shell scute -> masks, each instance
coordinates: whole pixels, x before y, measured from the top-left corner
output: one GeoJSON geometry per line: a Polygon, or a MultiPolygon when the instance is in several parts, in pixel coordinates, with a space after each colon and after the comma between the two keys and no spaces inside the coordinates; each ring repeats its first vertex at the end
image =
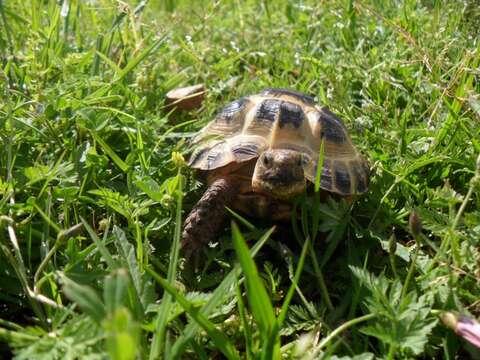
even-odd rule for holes
{"type": "Polygon", "coordinates": [[[258,107],[255,116],[255,120],[264,120],[268,121],[273,122],[275,121],[278,113],[281,102],[280,100],[272,99],[267,99],[263,101],[262,101],[258,107]]]}
{"type": "MultiPolygon", "coordinates": [[[[333,187],[333,181],[331,161],[328,159],[324,159],[323,167],[322,170],[320,178],[320,184],[322,188],[328,191],[331,191],[333,187]]],[[[316,174],[316,165],[315,167],[315,176],[316,174]]],[[[314,181],[315,177],[311,180],[314,181]]]]}
{"type": "Polygon", "coordinates": [[[261,92],[261,95],[267,96],[280,97],[290,97],[306,104],[314,106],[315,104],[314,98],[308,95],[295,91],[288,89],[284,89],[268,88],[261,92]]]}
{"type": "Polygon", "coordinates": [[[205,147],[201,147],[203,148],[198,148],[194,151],[190,157],[188,164],[190,166],[194,168],[199,168],[202,160],[209,150],[209,148],[205,147]]]}
{"type": "Polygon", "coordinates": [[[299,105],[287,101],[283,101],[280,106],[279,123],[279,127],[283,127],[287,125],[291,125],[295,128],[298,129],[301,125],[305,119],[305,115],[302,109],[299,105]]]}
{"type": "Polygon", "coordinates": [[[215,120],[218,124],[220,122],[231,123],[247,104],[248,103],[248,99],[244,97],[227,104],[219,113],[218,113],[215,119],[215,120]]]}
{"type": "Polygon", "coordinates": [[[233,153],[237,162],[246,161],[255,157],[259,156],[260,152],[262,149],[261,145],[257,142],[249,141],[246,141],[231,145],[231,150],[233,153]]]}
{"type": "Polygon", "coordinates": [[[247,98],[245,97],[227,104],[224,108],[218,112],[213,121],[210,122],[200,133],[195,139],[195,143],[201,142],[205,140],[205,138],[211,135],[220,135],[224,136],[238,133],[242,130],[246,113],[254,104],[247,98]]]}
{"type": "Polygon", "coordinates": [[[328,141],[338,144],[344,143],[346,141],[347,137],[346,129],[340,119],[327,108],[323,107],[319,113],[318,120],[320,124],[320,138],[324,138],[328,141]]]}
{"type": "Polygon", "coordinates": [[[206,170],[214,169],[220,167],[224,166],[230,163],[233,159],[226,143],[224,142],[219,142],[209,149],[207,156],[206,154],[205,162],[206,170]]]}
{"type": "Polygon", "coordinates": [[[352,161],[351,163],[351,167],[353,175],[356,180],[356,190],[358,193],[362,193],[366,191],[368,186],[368,168],[364,167],[357,161],[352,161]]]}
{"type": "Polygon", "coordinates": [[[334,172],[335,185],[341,194],[345,194],[348,195],[352,193],[351,188],[351,180],[348,168],[343,161],[335,161],[333,166],[334,172]]]}

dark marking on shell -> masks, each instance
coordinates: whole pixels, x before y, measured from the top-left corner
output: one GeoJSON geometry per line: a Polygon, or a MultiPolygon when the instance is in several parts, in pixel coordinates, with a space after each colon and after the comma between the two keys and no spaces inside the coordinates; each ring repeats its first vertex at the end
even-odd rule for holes
{"type": "Polygon", "coordinates": [[[221,142],[217,144],[216,144],[211,148],[208,150],[208,154],[206,160],[208,169],[213,169],[219,167],[219,164],[223,163],[222,162],[222,157],[226,157],[229,153],[228,148],[227,150],[227,145],[225,142],[221,142]]]}
{"type": "Polygon", "coordinates": [[[262,102],[258,107],[256,112],[255,119],[262,120],[270,121],[271,122],[275,121],[276,114],[278,113],[280,105],[282,102],[279,100],[272,99],[268,99],[263,101],[262,102]]]}
{"type": "Polygon", "coordinates": [[[355,161],[356,162],[352,162],[352,170],[356,180],[356,190],[358,193],[362,193],[366,191],[368,186],[367,182],[366,184],[366,180],[368,177],[368,173],[365,173],[364,168],[362,165],[355,161]]]}
{"type": "Polygon", "coordinates": [[[217,152],[210,152],[207,156],[207,167],[208,169],[212,169],[215,167],[215,163],[216,163],[219,156],[221,156],[221,153],[217,152]]]}
{"type": "Polygon", "coordinates": [[[269,88],[262,91],[261,94],[262,95],[278,96],[283,95],[289,96],[305,103],[310,105],[314,105],[315,103],[314,98],[308,95],[295,91],[287,89],[286,89],[269,88]]]}
{"type": "Polygon", "coordinates": [[[322,139],[323,137],[330,141],[336,143],[342,143],[346,141],[346,131],[344,126],[341,120],[326,107],[323,107],[318,120],[321,124],[322,131],[320,135],[322,139]]]}
{"type": "Polygon", "coordinates": [[[243,144],[239,144],[232,147],[232,151],[234,154],[236,159],[240,161],[246,160],[250,159],[259,155],[259,145],[256,143],[241,143],[243,144]]]}
{"type": "Polygon", "coordinates": [[[279,124],[281,128],[288,124],[292,125],[296,128],[300,127],[305,118],[305,114],[300,106],[291,102],[283,101],[280,106],[279,124]]]}
{"type": "Polygon", "coordinates": [[[334,169],[335,175],[335,184],[342,194],[351,194],[351,182],[350,175],[346,166],[342,161],[338,161],[336,162],[335,163],[334,169]]]}
{"type": "Polygon", "coordinates": [[[215,119],[217,123],[218,122],[222,122],[229,123],[234,119],[236,115],[244,109],[246,105],[249,101],[247,98],[243,97],[226,105],[217,115],[215,119]]]}
{"type": "Polygon", "coordinates": [[[199,148],[193,152],[191,156],[188,165],[194,167],[195,165],[203,156],[209,149],[207,148],[199,148]]]}
{"type": "MultiPolygon", "coordinates": [[[[332,188],[332,178],[331,165],[331,161],[327,159],[324,159],[324,160],[320,181],[321,188],[325,189],[326,190],[331,190],[332,188]]],[[[315,167],[315,176],[317,171],[315,167]]]]}

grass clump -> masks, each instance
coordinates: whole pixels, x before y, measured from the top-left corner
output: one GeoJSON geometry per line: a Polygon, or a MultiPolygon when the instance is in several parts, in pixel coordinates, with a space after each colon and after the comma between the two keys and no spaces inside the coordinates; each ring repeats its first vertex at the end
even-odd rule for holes
{"type": "Polygon", "coordinates": [[[352,1],[200,2],[196,1],[28,1],[0,1],[0,335],[2,356],[21,359],[92,358],[211,358],[374,359],[478,357],[478,352],[437,321],[441,311],[454,311],[480,318],[479,288],[480,184],[479,10],[475,2],[406,1],[399,2],[352,1]],[[372,169],[370,191],[353,202],[300,198],[297,205],[301,217],[275,231],[269,224],[243,219],[218,236],[217,242],[204,250],[204,265],[193,274],[183,260],[179,247],[181,220],[201,194],[200,184],[185,165],[189,138],[211,119],[224,103],[267,87],[292,88],[312,95],[342,117],[356,144],[369,159],[372,169]],[[171,88],[205,82],[208,92],[202,109],[168,117],[164,110],[164,96],[171,88]],[[408,226],[412,211],[421,220],[421,228],[408,226]]]}

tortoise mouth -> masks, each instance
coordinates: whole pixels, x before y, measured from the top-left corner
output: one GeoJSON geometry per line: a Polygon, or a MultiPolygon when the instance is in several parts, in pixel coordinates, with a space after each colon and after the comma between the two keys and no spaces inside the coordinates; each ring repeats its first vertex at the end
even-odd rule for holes
{"type": "Polygon", "coordinates": [[[295,197],[303,193],[306,187],[306,183],[304,178],[293,181],[286,181],[282,178],[273,175],[269,176],[254,178],[252,180],[252,188],[254,192],[264,194],[280,200],[291,200],[295,197]]]}

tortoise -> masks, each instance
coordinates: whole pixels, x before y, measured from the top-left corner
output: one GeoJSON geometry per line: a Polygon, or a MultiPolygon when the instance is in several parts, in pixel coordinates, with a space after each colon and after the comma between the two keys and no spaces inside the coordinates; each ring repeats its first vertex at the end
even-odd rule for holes
{"type": "Polygon", "coordinates": [[[304,191],[308,183],[315,181],[321,143],[324,142],[324,157],[319,186],[325,191],[347,197],[368,191],[369,168],[365,159],[354,146],[342,121],[326,107],[318,106],[312,97],[292,90],[268,88],[257,94],[241,98],[226,105],[209,124],[205,126],[192,141],[196,148],[189,159],[189,166],[197,170],[208,185],[207,189],[185,220],[182,236],[182,244],[188,257],[200,246],[211,241],[220,229],[227,215],[226,206],[253,217],[270,219],[276,221],[290,218],[292,200],[304,191]]]}

